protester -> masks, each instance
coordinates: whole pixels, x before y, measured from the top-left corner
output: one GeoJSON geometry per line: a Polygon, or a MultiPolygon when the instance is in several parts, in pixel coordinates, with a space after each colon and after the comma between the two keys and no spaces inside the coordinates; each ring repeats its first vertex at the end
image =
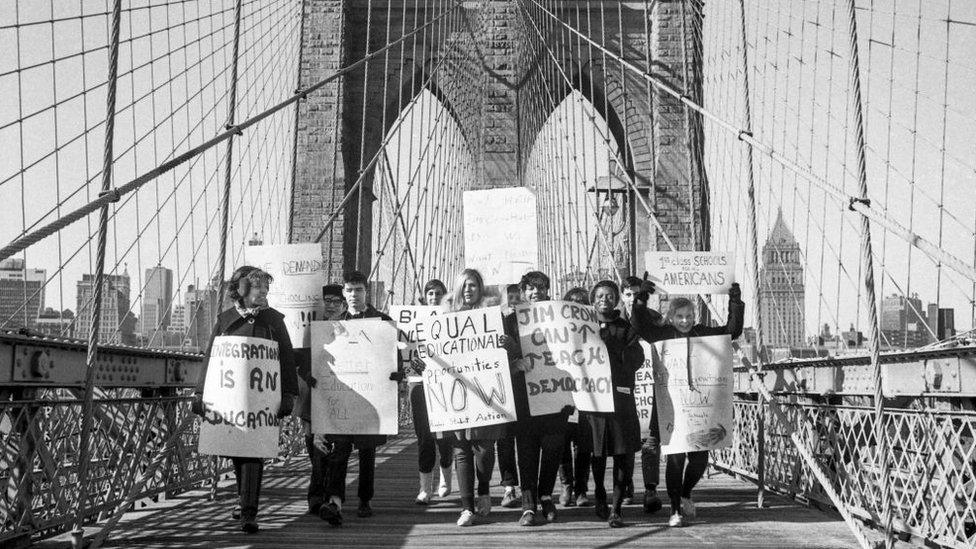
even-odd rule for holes
{"type": "MultiPolygon", "coordinates": [[[[568,418],[573,406],[568,406],[560,412],[536,416],[530,414],[525,381],[525,372],[528,362],[520,359],[513,373],[514,398],[518,420],[515,425],[518,466],[521,484],[523,513],[518,522],[523,526],[534,526],[542,523],[535,515],[540,508],[547,521],[553,522],[558,517],[552,495],[561,459],[568,418]]],[[[548,276],[538,271],[531,271],[522,277],[519,286],[528,301],[537,302],[549,300],[550,281],[548,276]]],[[[506,334],[511,336],[514,356],[520,356],[518,345],[518,322],[514,313],[504,317],[506,334]]]]}
{"type": "MultiPolygon", "coordinates": [[[[372,516],[373,512],[370,502],[374,495],[374,484],[376,448],[386,442],[386,435],[335,435],[328,434],[317,437],[326,456],[325,487],[325,495],[329,501],[320,507],[319,516],[334,526],[340,526],[343,521],[341,509],[345,499],[345,487],[348,461],[354,445],[358,451],[359,476],[357,516],[364,518],[372,516]]],[[[348,309],[339,315],[339,320],[348,321],[367,319],[378,319],[392,322],[391,318],[375,309],[367,300],[366,295],[368,280],[362,272],[352,271],[344,276],[342,290],[348,309]]],[[[391,381],[397,382],[403,379],[403,374],[395,370],[390,376],[391,381]]],[[[369,367],[397,369],[395,365],[373,364],[369,367]]],[[[312,377],[310,385],[314,388],[317,381],[312,377]]]]}
{"type": "MultiPolygon", "coordinates": [[[[307,497],[309,514],[318,515],[322,505],[325,501],[325,485],[326,455],[324,449],[316,444],[316,439],[311,430],[311,402],[309,385],[311,377],[310,349],[301,349],[296,351],[297,367],[300,380],[298,400],[296,404],[296,414],[301,418],[307,451],[311,464],[311,473],[307,497]]],[[[346,311],[346,305],[342,293],[342,286],[337,284],[330,284],[322,287],[324,316],[322,320],[330,321],[339,320],[340,316],[346,311]]]]}
{"type": "Polygon", "coordinates": [[[593,289],[591,294],[600,324],[600,335],[606,346],[609,359],[614,401],[614,413],[586,412],[592,430],[593,448],[593,466],[597,514],[612,527],[623,527],[622,508],[628,483],[633,477],[634,454],[640,447],[640,427],[634,394],[636,372],[642,366],[644,358],[638,335],[617,309],[619,298],[619,290],[616,283],[606,280],[598,283],[593,289]],[[603,485],[607,456],[614,457],[613,502],[612,511],[607,511],[606,492],[603,485]]]}
{"type": "MultiPolygon", "coordinates": [[[[505,425],[492,425],[483,427],[477,427],[461,430],[447,431],[443,434],[453,441],[462,510],[457,522],[458,526],[464,527],[473,525],[476,516],[487,517],[491,511],[490,482],[494,466],[494,442],[505,435],[505,425]]],[[[490,306],[487,299],[482,275],[475,269],[465,269],[457,277],[450,307],[451,312],[471,310],[490,306]]],[[[508,336],[503,334],[499,338],[499,343],[508,349],[514,345],[508,336]]]]}
{"type": "MultiPolygon", "coordinates": [[[[560,481],[563,487],[563,492],[560,497],[560,503],[565,507],[591,505],[587,496],[592,452],[592,436],[586,414],[577,412],[569,418],[559,472],[560,481]]],[[[576,287],[569,290],[564,296],[563,301],[570,301],[583,305],[590,305],[588,292],[583,288],[576,287]]]]}
{"type": "MultiPolygon", "coordinates": [[[[267,305],[267,296],[272,277],[262,270],[249,266],[241,266],[234,272],[228,284],[227,297],[235,306],[220,313],[213,328],[206,356],[210,355],[215,338],[219,336],[240,336],[274,340],[278,344],[281,379],[281,402],[277,411],[277,419],[282,419],[291,413],[298,388],[291,341],[281,313],[267,305]]],[[[263,458],[231,456],[234,468],[239,500],[239,516],[241,529],[247,533],[256,533],[259,529],[257,517],[263,474],[263,458]]],[[[192,412],[205,418],[206,407],[203,401],[203,395],[208,363],[203,369],[195,390],[192,412]]]]}
{"type": "MultiPolygon", "coordinates": [[[[632,317],[633,329],[643,338],[651,343],[662,340],[720,335],[728,335],[734,340],[740,336],[743,326],[745,306],[741,299],[741,291],[737,283],[733,283],[729,291],[728,324],[721,326],[709,326],[696,323],[696,308],[694,303],[687,298],[679,297],[671,300],[667,316],[662,324],[660,314],[646,306],[650,294],[654,292],[654,283],[644,280],[640,291],[635,296],[632,317]]],[[[683,527],[686,522],[696,518],[697,511],[691,496],[693,489],[707,468],[708,451],[691,452],[667,455],[665,476],[668,496],[671,504],[671,516],[668,523],[673,527],[683,527]]],[[[652,431],[656,430],[656,401],[652,417],[652,431]]]]}
{"type": "MultiPolygon", "coordinates": [[[[642,452],[642,470],[644,474],[645,494],[645,511],[651,512],[647,504],[656,499],[658,507],[653,511],[660,510],[660,500],[656,495],[656,486],[658,482],[659,456],[655,456],[642,452]]],[[[631,322],[631,313],[635,294],[640,291],[642,280],[634,276],[629,276],[624,279],[620,299],[621,303],[620,308],[624,320],[631,322]]],[[[629,505],[633,502],[634,488],[633,475],[626,479],[623,501],[624,505],[629,505]]],[[[634,471],[635,456],[631,454],[625,459],[629,460],[630,471],[634,471]]],[[[617,460],[614,460],[614,479],[619,473],[617,460]]]]}
{"type": "MultiPolygon", "coordinates": [[[[501,478],[501,484],[505,490],[500,506],[507,508],[518,508],[521,504],[521,496],[518,491],[519,480],[516,453],[516,448],[514,423],[506,424],[506,431],[504,436],[496,441],[498,467],[501,478]]],[[[518,284],[509,284],[506,288],[506,306],[503,310],[504,316],[513,313],[516,307],[521,301],[521,291],[518,284]]]]}
{"type": "MultiPolygon", "coordinates": [[[[435,462],[439,463],[440,482],[437,494],[442,498],[448,496],[452,489],[453,442],[451,438],[432,433],[430,429],[422,377],[415,375],[407,377],[410,384],[409,395],[415,432],[418,442],[418,465],[420,477],[420,488],[415,503],[423,505],[429,504],[434,488],[433,470],[435,462]]],[[[423,303],[429,306],[439,306],[447,291],[445,284],[436,278],[425,283],[423,303]]],[[[422,361],[414,367],[423,369],[422,361]]]]}

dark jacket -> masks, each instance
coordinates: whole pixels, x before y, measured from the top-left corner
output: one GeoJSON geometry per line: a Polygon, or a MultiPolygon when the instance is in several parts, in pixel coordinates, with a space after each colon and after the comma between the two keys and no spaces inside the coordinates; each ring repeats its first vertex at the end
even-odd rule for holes
{"type": "MultiPolygon", "coordinates": [[[[217,320],[212,330],[211,338],[207,348],[206,354],[209,358],[214,339],[219,336],[238,336],[262,338],[275,341],[278,345],[281,376],[281,386],[282,394],[296,396],[298,392],[297,375],[291,340],[283,320],[284,316],[273,308],[262,309],[254,316],[242,317],[236,308],[229,308],[218,315],[217,320]]],[[[206,378],[208,362],[205,362],[195,389],[196,394],[202,394],[206,378]]]]}
{"type": "Polygon", "coordinates": [[[632,326],[639,335],[650,343],[670,339],[711,336],[716,335],[730,335],[731,339],[735,340],[741,335],[743,328],[745,304],[741,299],[733,299],[729,300],[728,324],[721,326],[708,326],[701,324],[697,324],[686,334],[679,331],[672,325],[662,323],[663,318],[660,313],[652,309],[647,308],[646,302],[635,299],[631,319],[632,326]]]}
{"type": "Polygon", "coordinates": [[[629,322],[625,320],[619,311],[614,310],[609,314],[600,318],[600,335],[607,348],[610,364],[611,378],[613,386],[614,413],[585,413],[592,430],[594,455],[598,456],[619,455],[637,452],[641,446],[640,424],[634,394],[636,372],[644,362],[643,350],[639,342],[640,338],[629,322]]]}
{"type": "MultiPolygon", "coordinates": [[[[339,321],[350,321],[368,319],[377,319],[392,322],[392,318],[376,309],[371,305],[367,304],[366,309],[361,313],[353,313],[347,310],[340,315],[339,321]]],[[[373,448],[387,443],[387,435],[352,435],[353,442],[357,448],[373,448]]],[[[394,363],[394,368],[398,367],[398,363],[394,363]]]]}

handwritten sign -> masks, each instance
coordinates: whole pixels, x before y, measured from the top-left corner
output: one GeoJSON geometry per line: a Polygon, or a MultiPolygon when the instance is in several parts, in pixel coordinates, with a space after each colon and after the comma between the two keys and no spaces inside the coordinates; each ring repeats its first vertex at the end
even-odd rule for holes
{"type": "Polygon", "coordinates": [[[464,191],[463,196],[463,210],[465,253],[465,265],[480,270],[487,284],[504,284],[517,282],[524,273],[537,268],[538,254],[536,196],[529,190],[522,187],[513,187],[476,191],[464,191]]]}
{"type": "Polygon", "coordinates": [[[507,353],[499,342],[499,337],[504,333],[500,307],[491,307],[481,309],[436,315],[416,324],[416,349],[418,357],[426,362],[423,379],[431,431],[455,430],[499,424],[515,421],[516,415],[507,353]]]}
{"type": "Polygon", "coordinates": [[[272,458],[278,455],[279,421],[276,415],[281,401],[280,368],[277,342],[265,339],[236,336],[217,336],[214,341],[207,368],[203,397],[205,415],[200,427],[198,450],[201,454],[226,456],[272,458]]]}
{"type": "Polygon", "coordinates": [[[269,305],[283,314],[293,347],[298,348],[306,348],[310,346],[309,326],[312,321],[324,319],[324,306],[321,288],[328,283],[326,265],[322,259],[321,244],[310,244],[270,245],[245,247],[245,262],[260,268],[271,275],[274,279],[269,291],[268,298],[269,305]]]}
{"type": "Polygon", "coordinates": [[[727,293],[734,280],[733,274],[734,262],[731,253],[706,251],[658,252],[651,251],[645,253],[645,262],[649,277],[659,289],[670,294],[714,294],[727,293]]]}
{"type": "Polygon", "coordinates": [[[311,420],[313,434],[396,434],[398,425],[398,384],[388,379],[398,363],[397,330],[390,322],[379,320],[357,320],[353,321],[313,321],[311,331],[312,347],[311,351],[312,375],[317,382],[311,390],[311,420]]]}
{"type": "MultiPolygon", "coordinates": [[[[411,364],[412,359],[418,355],[416,343],[416,336],[419,323],[421,327],[433,316],[445,312],[444,308],[440,306],[431,306],[391,305],[389,311],[399,331],[399,340],[407,345],[400,351],[400,360],[401,368],[409,372],[413,372],[411,364]]],[[[422,382],[422,376],[409,375],[407,380],[412,383],[422,382]]]]}
{"type": "Polygon", "coordinates": [[[730,446],[732,434],[732,351],[729,335],[674,339],[655,343],[654,370],[662,453],[667,454],[716,449],[730,446]]]}
{"type": "Polygon", "coordinates": [[[645,439],[650,435],[650,420],[652,416],[654,397],[654,373],[653,364],[654,346],[642,339],[640,343],[645,357],[642,365],[635,374],[635,384],[634,393],[642,435],[645,439]]]}
{"type": "Polygon", "coordinates": [[[613,386],[607,349],[599,334],[600,328],[596,310],[592,307],[561,300],[519,304],[516,309],[523,358],[531,369],[525,373],[526,388],[531,416],[558,413],[565,405],[572,405],[580,410],[590,412],[614,412],[613,386]]]}

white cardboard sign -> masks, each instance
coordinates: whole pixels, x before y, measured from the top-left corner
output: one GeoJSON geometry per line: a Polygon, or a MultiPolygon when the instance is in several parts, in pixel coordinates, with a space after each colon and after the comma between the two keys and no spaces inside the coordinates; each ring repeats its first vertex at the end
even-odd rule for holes
{"type": "Polygon", "coordinates": [[[734,281],[734,262],[731,252],[697,251],[663,252],[648,251],[645,255],[645,265],[650,280],[654,282],[657,288],[669,294],[726,294],[734,281]]]}
{"type": "Polygon", "coordinates": [[[324,318],[324,307],[322,289],[328,282],[326,265],[322,258],[321,245],[317,243],[309,244],[298,244],[250,246],[245,248],[245,262],[261,269],[270,274],[274,280],[270,287],[268,298],[269,305],[282,313],[294,348],[308,348],[310,344],[309,323],[324,318]]]}
{"type": "Polygon", "coordinates": [[[537,269],[538,255],[536,196],[523,186],[488,190],[468,191],[463,192],[463,210],[465,253],[465,265],[480,271],[486,285],[515,283],[526,272],[537,269]]]}

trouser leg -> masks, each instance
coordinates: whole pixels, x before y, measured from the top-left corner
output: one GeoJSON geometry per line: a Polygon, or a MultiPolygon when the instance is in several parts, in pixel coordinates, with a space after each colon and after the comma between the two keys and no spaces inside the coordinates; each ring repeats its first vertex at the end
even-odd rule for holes
{"type": "Polygon", "coordinates": [[[624,455],[618,455],[614,456],[614,462],[620,462],[620,466],[616,468],[617,474],[614,480],[613,491],[613,508],[616,513],[620,514],[623,499],[630,481],[632,483],[634,462],[633,454],[626,454],[624,455]]]}
{"type": "Polygon", "coordinates": [[[359,484],[357,492],[358,497],[361,502],[370,502],[374,496],[374,484],[376,453],[376,447],[358,448],[359,474],[359,484]]]}
{"type": "Polygon", "coordinates": [[[345,502],[345,492],[348,463],[352,450],[352,439],[348,436],[340,436],[338,437],[322,438],[322,443],[329,446],[325,459],[325,490],[324,497],[326,501],[333,496],[345,502]]]}
{"type": "Polygon", "coordinates": [[[413,422],[418,444],[418,470],[422,473],[431,473],[436,461],[436,449],[433,435],[430,430],[423,387],[419,384],[413,386],[410,391],[410,398],[413,422]]]}
{"type": "Polygon", "coordinates": [[[645,440],[641,450],[642,461],[641,466],[644,485],[646,490],[654,490],[660,482],[660,463],[661,457],[659,429],[656,404],[652,410],[650,422],[649,436],[645,440]]]}
{"type": "Polygon", "coordinates": [[[686,460],[686,454],[682,453],[668,455],[667,457],[665,477],[668,496],[672,507],[672,513],[679,512],[680,506],[680,500],[682,492],[682,484],[686,460]]]}
{"type": "Polygon", "coordinates": [[[514,435],[507,435],[497,441],[497,457],[499,470],[501,477],[501,485],[508,487],[519,486],[519,467],[516,457],[516,440],[514,435]]]}
{"type": "Polygon", "coordinates": [[[439,466],[442,468],[447,469],[451,468],[454,460],[453,446],[453,442],[450,436],[438,439],[435,438],[435,444],[438,452],[439,466]]]}
{"type": "Polygon", "coordinates": [[[699,451],[697,452],[689,452],[687,455],[687,464],[682,481],[681,490],[681,497],[690,498],[692,491],[702,477],[707,468],[709,451],[699,451]]]}
{"type": "Polygon", "coordinates": [[[605,480],[605,474],[607,462],[607,456],[592,456],[591,461],[594,484],[594,494],[599,499],[606,499],[605,480]]]}
{"type": "Polygon", "coordinates": [[[475,466],[472,445],[470,440],[454,440],[454,454],[457,467],[457,472],[462,508],[474,512],[474,496],[475,466]]]}
{"type": "Polygon", "coordinates": [[[548,433],[541,436],[538,490],[539,497],[551,496],[553,492],[563,451],[565,440],[565,432],[562,428],[556,432],[548,433]]]}
{"type": "Polygon", "coordinates": [[[572,487],[575,483],[575,475],[573,455],[573,445],[576,439],[577,425],[571,423],[567,428],[564,438],[563,449],[561,456],[559,468],[559,478],[562,485],[572,487]]]}
{"type": "Polygon", "coordinates": [[[253,520],[257,513],[259,502],[261,485],[263,474],[263,460],[259,458],[232,458],[235,466],[235,471],[239,471],[238,475],[238,479],[240,483],[240,500],[241,504],[242,520],[253,520]]]}
{"type": "Polygon", "coordinates": [[[481,440],[471,441],[471,445],[475,467],[475,476],[477,480],[477,495],[481,496],[490,494],[490,483],[492,475],[494,469],[495,455],[494,441],[481,440]]]}
{"type": "Polygon", "coordinates": [[[516,438],[518,468],[520,479],[520,484],[523,494],[523,511],[535,511],[538,503],[538,486],[541,444],[540,438],[533,433],[527,431],[519,434],[516,438]]]}

